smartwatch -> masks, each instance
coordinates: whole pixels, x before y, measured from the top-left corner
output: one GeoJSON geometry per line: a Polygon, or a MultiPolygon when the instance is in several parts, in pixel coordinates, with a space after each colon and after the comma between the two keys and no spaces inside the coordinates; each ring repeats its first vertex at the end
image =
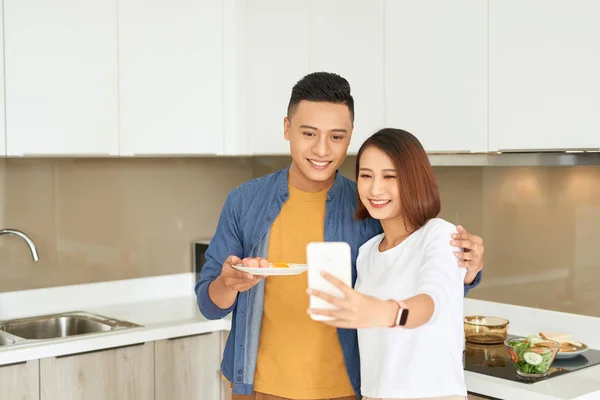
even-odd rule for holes
{"type": "Polygon", "coordinates": [[[399,308],[398,313],[396,317],[395,323],[392,327],[401,327],[405,325],[408,317],[409,311],[409,310],[404,302],[397,300],[392,300],[394,301],[398,304],[399,308]]]}

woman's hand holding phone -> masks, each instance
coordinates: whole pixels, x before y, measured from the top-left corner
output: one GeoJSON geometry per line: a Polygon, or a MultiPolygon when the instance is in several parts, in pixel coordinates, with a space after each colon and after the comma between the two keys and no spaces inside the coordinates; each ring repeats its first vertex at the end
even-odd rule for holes
{"type": "Polygon", "coordinates": [[[338,309],[325,309],[309,308],[308,314],[312,316],[317,316],[326,317],[323,322],[334,327],[351,329],[377,327],[390,327],[394,325],[399,307],[397,303],[393,301],[385,301],[359,293],[343,282],[326,272],[321,272],[322,277],[337,288],[343,293],[343,297],[340,297],[326,293],[316,289],[308,289],[308,294],[319,298],[336,307],[338,309]]]}

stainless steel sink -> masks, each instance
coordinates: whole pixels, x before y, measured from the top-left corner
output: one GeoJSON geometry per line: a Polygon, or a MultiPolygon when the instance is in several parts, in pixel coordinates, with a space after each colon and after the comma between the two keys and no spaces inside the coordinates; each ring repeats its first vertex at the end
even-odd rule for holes
{"type": "MultiPolygon", "coordinates": [[[[132,328],[141,326],[129,322],[112,319],[90,313],[80,312],[72,312],[68,313],[32,317],[0,322],[0,333],[5,332],[17,338],[16,343],[21,341],[17,339],[29,340],[44,340],[99,333],[132,328]]],[[[0,335],[0,341],[11,339],[0,335]]]]}
{"type": "Polygon", "coordinates": [[[1,335],[0,336],[0,347],[3,346],[10,345],[15,343],[15,340],[11,338],[1,335]]]}

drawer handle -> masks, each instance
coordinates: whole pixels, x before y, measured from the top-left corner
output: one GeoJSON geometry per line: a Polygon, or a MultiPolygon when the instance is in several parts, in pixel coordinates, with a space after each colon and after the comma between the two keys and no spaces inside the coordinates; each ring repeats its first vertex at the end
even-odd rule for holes
{"type": "Polygon", "coordinates": [[[57,356],[55,358],[59,359],[64,358],[72,357],[81,355],[94,353],[113,350],[127,348],[133,347],[142,346],[146,344],[144,341],[143,343],[139,343],[130,345],[119,346],[115,347],[105,348],[101,349],[82,352],[57,356]]]}
{"type": "Polygon", "coordinates": [[[187,338],[202,336],[205,336],[213,334],[215,332],[203,332],[203,333],[187,335],[175,337],[168,338],[169,341],[187,338]]]}

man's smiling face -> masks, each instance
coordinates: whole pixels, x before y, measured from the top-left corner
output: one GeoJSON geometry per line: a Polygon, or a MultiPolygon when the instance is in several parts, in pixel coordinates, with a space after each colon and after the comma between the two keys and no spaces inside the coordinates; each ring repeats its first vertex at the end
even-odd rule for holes
{"type": "Polygon", "coordinates": [[[290,183],[299,189],[305,191],[316,191],[324,189],[333,182],[337,170],[344,161],[350,143],[353,127],[352,116],[347,105],[328,102],[319,102],[302,100],[295,108],[290,117],[284,120],[285,139],[289,141],[293,164],[290,174],[290,183]]]}

